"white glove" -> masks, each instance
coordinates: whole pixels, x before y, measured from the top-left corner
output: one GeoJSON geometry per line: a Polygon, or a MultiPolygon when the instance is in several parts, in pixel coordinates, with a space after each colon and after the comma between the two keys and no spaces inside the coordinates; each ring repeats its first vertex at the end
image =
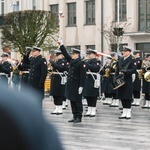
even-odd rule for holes
{"type": "Polygon", "coordinates": [[[58,39],[58,44],[59,46],[63,45],[63,42],[61,38],[58,39]]]}
{"type": "Polygon", "coordinates": [[[83,90],[83,87],[79,87],[78,92],[78,94],[81,94],[83,90]]]}
{"type": "Polygon", "coordinates": [[[132,82],[134,82],[136,77],[136,74],[132,74],[132,82]]]}

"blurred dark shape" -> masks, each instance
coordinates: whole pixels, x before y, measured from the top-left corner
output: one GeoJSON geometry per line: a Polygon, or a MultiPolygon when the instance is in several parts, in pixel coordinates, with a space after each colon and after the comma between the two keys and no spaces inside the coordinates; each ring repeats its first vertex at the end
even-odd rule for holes
{"type": "Polygon", "coordinates": [[[112,28],[114,29],[113,34],[116,36],[122,36],[124,33],[123,28],[112,28]]]}
{"type": "Polygon", "coordinates": [[[54,127],[50,124],[47,123],[47,122],[42,115],[41,110],[39,106],[31,93],[36,94],[32,91],[26,91],[25,93],[17,94],[12,91],[10,91],[6,88],[4,88],[1,84],[0,91],[1,98],[0,101],[0,117],[1,115],[0,124],[0,150],[61,150],[63,149],[61,145],[54,127]]]}

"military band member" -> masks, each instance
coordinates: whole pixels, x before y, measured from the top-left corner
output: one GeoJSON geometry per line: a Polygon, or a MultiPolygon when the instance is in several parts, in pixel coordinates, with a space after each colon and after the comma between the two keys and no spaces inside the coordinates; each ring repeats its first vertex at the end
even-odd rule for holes
{"type": "Polygon", "coordinates": [[[119,119],[130,119],[131,117],[131,105],[133,93],[133,87],[132,78],[132,74],[135,74],[136,70],[136,65],[135,61],[132,57],[131,52],[131,48],[124,46],[122,51],[122,55],[123,57],[119,59],[118,64],[115,75],[116,78],[124,76],[125,84],[118,88],[118,98],[121,99],[122,104],[123,108],[123,112],[119,119]]]}
{"type": "Polygon", "coordinates": [[[65,98],[65,86],[67,79],[65,74],[64,71],[67,71],[67,63],[64,58],[64,56],[63,56],[61,51],[60,50],[56,50],[54,51],[55,53],[55,61],[50,60],[51,65],[52,67],[51,84],[50,91],[50,95],[53,96],[54,100],[54,103],[56,107],[54,111],[50,114],[54,114],[58,115],[62,114],[62,104],[65,98]]]}
{"type": "Polygon", "coordinates": [[[1,56],[0,65],[0,83],[4,83],[2,84],[7,86],[6,87],[8,86],[8,77],[10,77],[10,74],[12,70],[12,66],[11,65],[7,60],[9,56],[9,54],[4,52],[1,56]]]}
{"type": "MultiPolygon", "coordinates": [[[[110,85],[112,85],[112,84],[114,77],[117,66],[118,61],[117,58],[118,57],[116,53],[115,52],[111,52],[110,56],[111,54],[110,68],[110,76],[111,80],[110,81],[110,85]]],[[[114,91],[113,86],[111,86],[112,101],[112,103],[108,106],[111,107],[118,107],[119,105],[119,99],[117,97],[117,90],[115,90],[114,91]]]]}
{"type": "Polygon", "coordinates": [[[86,77],[85,84],[83,92],[83,97],[86,98],[88,106],[88,110],[86,114],[84,115],[85,117],[89,116],[91,117],[95,117],[96,113],[96,108],[97,98],[99,95],[100,76],[98,72],[99,72],[100,68],[100,65],[96,57],[97,55],[97,51],[92,49],[88,49],[87,51],[88,59],[85,64],[86,64],[86,77]]]}
{"type": "Polygon", "coordinates": [[[18,69],[22,72],[21,75],[21,91],[22,89],[22,88],[27,86],[28,80],[29,71],[30,67],[30,55],[32,48],[33,47],[26,47],[26,52],[23,56],[23,58],[21,62],[18,66],[18,69]]]}
{"type": "MultiPolygon", "coordinates": [[[[146,109],[144,108],[150,109],[150,82],[146,81],[144,77],[143,76],[143,80],[142,93],[145,94],[144,99],[145,99],[145,103],[143,107],[141,108],[146,109]]],[[[144,75],[147,71],[148,70],[150,70],[150,53],[147,53],[146,56],[146,60],[144,60],[142,66],[144,75]]]]}
{"type": "Polygon", "coordinates": [[[110,83],[112,82],[112,78],[110,75],[111,66],[110,68],[111,57],[108,57],[106,60],[106,62],[104,66],[100,69],[100,73],[102,77],[102,93],[104,93],[105,97],[105,99],[103,103],[103,105],[110,105],[112,102],[112,86],[111,88],[110,83]]]}
{"type": "Polygon", "coordinates": [[[80,56],[81,51],[78,49],[74,49],[74,47],[71,51],[71,57],[68,53],[65,47],[62,42],[62,40],[59,41],[60,49],[68,62],[70,63],[69,65],[69,69],[67,78],[66,89],[66,98],[70,100],[73,117],[74,118],[70,120],[67,122],[72,122],[77,123],[82,121],[83,106],[82,105],[82,94],[85,81],[86,72],[82,62],[80,56]]]}
{"type": "Polygon", "coordinates": [[[140,57],[140,51],[138,50],[134,50],[133,52],[133,56],[135,59],[137,67],[137,70],[135,74],[135,79],[133,83],[133,95],[134,99],[132,105],[133,106],[139,106],[140,104],[141,87],[141,81],[143,74],[141,66],[142,68],[142,59],[140,57]]]}
{"type": "Polygon", "coordinates": [[[37,100],[41,108],[42,106],[42,101],[44,98],[44,84],[46,79],[47,73],[47,63],[45,57],[44,59],[40,53],[41,49],[41,48],[34,46],[32,50],[33,59],[32,60],[30,63],[30,68],[28,80],[28,84],[30,88],[35,90],[37,95],[35,96],[37,96],[37,100]]]}

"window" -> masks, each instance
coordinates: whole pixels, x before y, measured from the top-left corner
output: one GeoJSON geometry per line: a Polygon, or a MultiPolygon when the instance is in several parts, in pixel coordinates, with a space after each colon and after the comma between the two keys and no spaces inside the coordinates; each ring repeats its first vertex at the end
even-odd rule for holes
{"type": "Polygon", "coordinates": [[[59,11],[58,8],[58,4],[54,5],[50,5],[50,11],[54,13],[55,15],[56,13],[57,22],[60,22],[58,21],[59,19],[58,15],[59,11]]]}
{"type": "Polygon", "coordinates": [[[86,49],[91,49],[95,50],[95,45],[86,45],[86,49]]]}
{"type": "Polygon", "coordinates": [[[67,4],[68,8],[68,26],[75,26],[76,24],[76,3],[69,3],[67,4]]]}
{"type": "Polygon", "coordinates": [[[90,1],[86,1],[86,23],[87,25],[91,24],[95,24],[95,0],[88,0],[90,1]]]}
{"type": "Polygon", "coordinates": [[[150,0],[139,0],[139,31],[150,31],[150,0]]]}
{"type": "Polygon", "coordinates": [[[136,49],[141,51],[140,54],[140,55],[143,59],[145,57],[145,53],[149,53],[150,51],[149,52],[150,43],[137,43],[136,45],[136,49]]]}
{"type": "Polygon", "coordinates": [[[4,7],[4,0],[1,0],[1,6],[0,19],[0,26],[4,24],[4,12],[5,14],[4,7]]]}
{"type": "MultiPolygon", "coordinates": [[[[127,20],[126,17],[127,12],[126,11],[126,0],[119,0],[119,21],[126,21],[127,20]]],[[[115,19],[117,22],[118,18],[118,0],[115,0],[115,19]]]]}
{"type": "Polygon", "coordinates": [[[50,11],[52,11],[54,13],[58,14],[58,4],[54,5],[50,5],[50,11]]]}
{"type": "MultiPolygon", "coordinates": [[[[117,52],[118,48],[118,45],[116,44],[111,44],[111,51],[113,52],[117,52]]],[[[123,46],[127,46],[129,44],[123,43],[125,44],[119,44],[119,52],[121,52],[123,48],[123,46]]]]}
{"type": "Polygon", "coordinates": [[[67,46],[67,50],[70,55],[71,51],[71,47],[72,48],[80,49],[80,46],[67,46]]]}
{"type": "Polygon", "coordinates": [[[16,4],[13,4],[12,8],[13,6],[13,11],[19,11],[19,1],[17,1],[16,4]]]}
{"type": "Polygon", "coordinates": [[[5,11],[4,10],[4,0],[1,0],[1,15],[4,15],[5,11]]]}
{"type": "Polygon", "coordinates": [[[36,0],[32,0],[32,9],[35,10],[36,10],[36,0]]]}

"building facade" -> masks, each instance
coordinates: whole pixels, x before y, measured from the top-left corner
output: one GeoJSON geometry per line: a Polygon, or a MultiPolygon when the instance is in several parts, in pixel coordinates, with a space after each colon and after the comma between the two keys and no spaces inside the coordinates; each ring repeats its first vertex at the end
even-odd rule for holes
{"type": "Polygon", "coordinates": [[[48,10],[58,14],[60,18],[60,30],[59,35],[63,40],[69,51],[71,47],[75,47],[81,49],[83,54],[85,54],[87,48],[91,48],[96,49],[101,52],[109,53],[112,49],[112,45],[127,45],[133,49],[137,49],[141,50],[142,57],[145,52],[150,52],[150,0],[89,0],[10,0],[1,0],[0,5],[1,10],[0,15],[5,14],[9,12],[20,10],[32,9],[39,10],[37,9],[44,10],[48,10]],[[111,31],[115,27],[123,28],[124,32],[123,36],[113,36],[111,31]],[[113,37],[113,42],[111,41],[113,37]]]}

